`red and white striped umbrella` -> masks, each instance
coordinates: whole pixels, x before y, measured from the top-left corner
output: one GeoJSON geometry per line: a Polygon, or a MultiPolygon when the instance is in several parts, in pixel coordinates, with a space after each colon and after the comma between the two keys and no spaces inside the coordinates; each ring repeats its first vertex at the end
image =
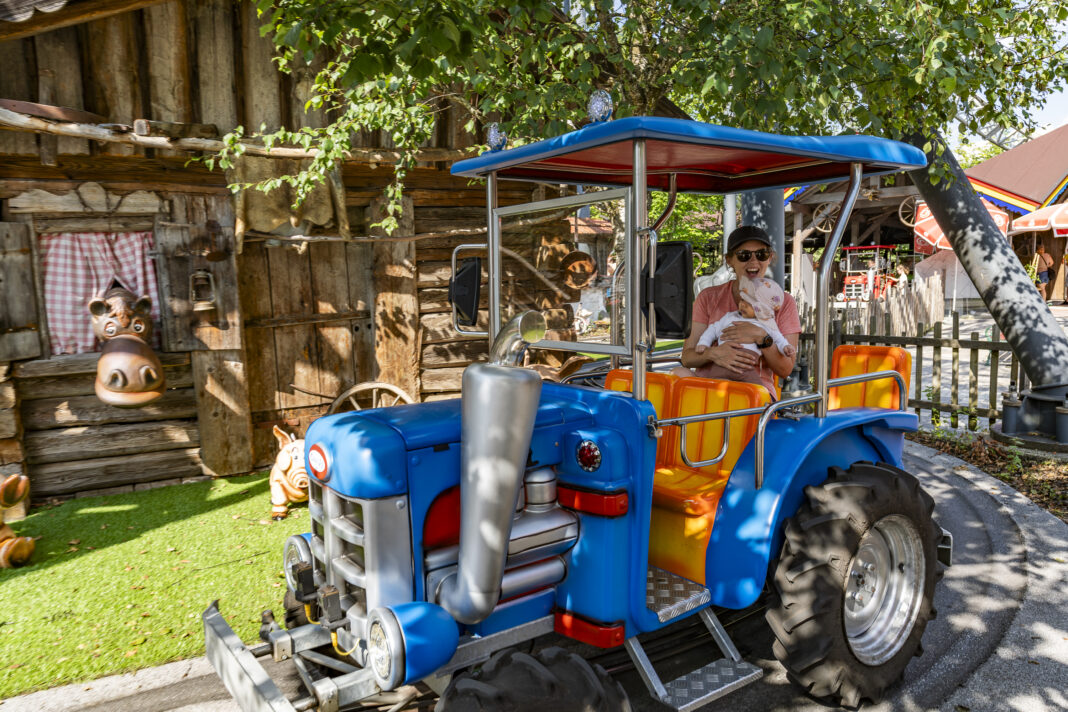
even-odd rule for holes
{"type": "MultiPolygon", "coordinates": [[[[915,253],[931,255],[940,250],[953,250],[942,229],[938,224],[926,202],[920,200],[917,204],[916,221],[914,227],[914,249],[915,253]]],[[[985,200],[981,200],[984,204],[1000,231],[1005,235],[1009,225],[1009,217],[1007,212],[985,200]]]]}
{"type": "Polygon", "coordinates": [[[1040,232],[1052,230],[1054,237],[1068,237],[1068,203],[1061,203],[1042,208],[1015,219],[1008,234],[1013,235],[1026,232],[1040,232]]]}

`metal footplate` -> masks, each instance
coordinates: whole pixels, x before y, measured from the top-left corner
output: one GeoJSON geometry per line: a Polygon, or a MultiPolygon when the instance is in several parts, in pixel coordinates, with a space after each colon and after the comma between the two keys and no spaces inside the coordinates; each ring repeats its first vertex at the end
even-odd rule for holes
{"type": "Polygon", "coordinates": [[[647,571],[647,583],[646,604],[648,609],[656,613],[660,622],[665,623],[709,602],[711,598],[709,590],[702,585],[655,567],[649,567],[647,571]]]}
{"type": "Polygon", "coordinates": [[[711,610],[706,608],[699,613],[725,657],[717,660],[665,684],[660,679],[636,636],[625,640],[625,646],[639,673],[652,695],[665,705],[680,712],[693,710],[761,678],[764,673],[759,667],[741,660],[739,653],[716,616],[711,610]]]}

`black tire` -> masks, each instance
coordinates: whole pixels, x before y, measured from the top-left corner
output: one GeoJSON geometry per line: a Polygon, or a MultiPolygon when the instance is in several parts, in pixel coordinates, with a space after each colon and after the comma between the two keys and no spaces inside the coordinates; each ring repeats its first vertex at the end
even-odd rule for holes
{"type": "Polygon", "coordinates": [[[478,669],[456,674],[435,707],[435,712],[590,712],[630,712],[630,706],[624,689],[598,665],[592,665],[581,657],[557,647],[551,647],[532,655],[512,650],[499,651],[478,669]]]}
{"type": "Polygon", "coordinates": [[[920,641],[928,621],[936,615],[932,605],[935,584],[940,575],[935,551],[940,532],[932,517],[934,503],[913,475],[885,463],[857,462],[846,471],[834,466],[824,484],[805,488],[806,500],[785,526],[785,542],[773,578],[766,615],[774,636],[773,651],[792,681],[814,696],[848,707],[857,707],[863,699],[878,702],[888,688],[900,680],[910,659],[923,653],[920,641]],[[872,551],[885,546],[887,557],[872,565],[872,551]],[[886,616],[889,610],[909,611],[901,620],[886,616]],[[896,596],[897,602],[888,606],[886,596],[896,596]]]}

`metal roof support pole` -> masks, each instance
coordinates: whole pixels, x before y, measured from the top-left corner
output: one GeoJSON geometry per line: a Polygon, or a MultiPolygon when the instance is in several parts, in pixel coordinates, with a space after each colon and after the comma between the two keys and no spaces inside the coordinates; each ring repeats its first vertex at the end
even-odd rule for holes
{"type": "Polygon", "coordinates": [[[498,200],[498,193],[497,172],[491,172],[487,177],[487,245],[489,292],[489,302],[488,339],[491,347],[500,329],[500,299],[501,267],[500,263],[501,229],[501,221],[496,212],[498,200]]]}
{"type": "Polygon", "coordinates": [[[649,347],[649,340],[643,328],[641,303],[642,265],[645,249],[641,229],[648,226],[648,198],[646,174],[646,143],[644,139],[636,139],[633,144],[633,174],[632,183],[633,195],[630,219],[626,227],[627,263],[627,275],[628,279],[626,319],[626,338],[631,342],[633,378],[633,393],[635,398],[644,400],[646,396],[646,351],[649,347]]]}
{"type": "Polygon", "coordinates": [[[845,198],[831,234],[821,257],[818,277],[816,307],[817,323],[816,328],[815,369],[816,391],[821,398],[816,403],[816,415],[821,418],[826,416],[828,399],[829,362],[830,358],[828,337],[829,323],[829,293],[831,272],[840,243],[851,216],[861,185],[863,174],[863,166],[859,163],[851,163],[850,168],[850,177],[845,198]]]}

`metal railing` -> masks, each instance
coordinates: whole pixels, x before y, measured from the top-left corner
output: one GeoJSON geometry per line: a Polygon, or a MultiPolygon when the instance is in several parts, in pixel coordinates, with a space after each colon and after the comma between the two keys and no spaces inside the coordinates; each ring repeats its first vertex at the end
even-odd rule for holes
{"type": "MultiPolygon", "coordinates": [[[[654,422],[655,427],[673,426],[680,427],[680,454],[684,463],[690,467],[703,467],[721,462],[729,449],[729,422],[731,417],[747,417],[759,414],[756,436],[756,448],[754,462],[755,489],[760,489],[763,483],[765,456],[765,435],[767,426],[774,414],[783,409],[824,402],[821,393],[809,393],[794,397],[782,399],[767,406],[705,414],[658,419],[654,422]],[[687,454],[686,425],[725,419],[722,445],[718,456],[707,460],[691,461],[687,454]]],[[[880,371],[831,379],[826,382],[827,389],[889,378],[895,379],[898,389],[898,411],[906,411],[908,402],[907,391],[903,376],[896,371],[880,371]]]]}

